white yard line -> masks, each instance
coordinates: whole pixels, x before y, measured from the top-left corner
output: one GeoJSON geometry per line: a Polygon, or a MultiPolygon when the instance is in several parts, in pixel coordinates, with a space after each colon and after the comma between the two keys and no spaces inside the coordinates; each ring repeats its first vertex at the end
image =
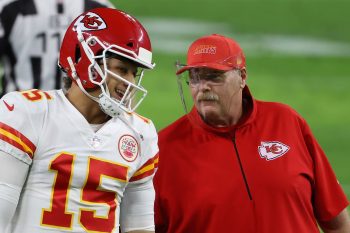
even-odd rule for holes
{"type": "Polygon", "coordinates": [[[248,56],[286,55],[293,56],[298,56],[333,57],[350,57],[350,44],[335,41],[331,41],[323,39],[290,35],[278,35],[256,34],[242,34],[234,33],[234,28],[228,24],[208,22],[170,18],[141,18],[142,22],[148,30],[152,40],[152,45],[156,51],[172,54],[185,55],[187,48],[193,40],[201,36],[213,33],[223,34],[231,37],[238,41],[248,56]]]}

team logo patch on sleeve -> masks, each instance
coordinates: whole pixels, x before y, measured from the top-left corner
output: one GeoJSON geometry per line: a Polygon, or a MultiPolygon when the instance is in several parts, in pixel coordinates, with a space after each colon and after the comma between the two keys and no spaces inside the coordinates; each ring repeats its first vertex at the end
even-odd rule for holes
{"type": "Polygon", "coordinates": [[[270,160],[272,160],[282,156],[288,152],[290,148],[290,147],[280,142],[276,141],[272,141],[268,142],[261,142],[261,144],[258,148],[259,153],[261,158],[264,158],[269,161],[270,160]]]}
{"type": "Polygon", "coordinates": [[[133,136],[129,135],[123,135],[119,140],[118,145],[118,149],[120,154],[126,161],[131,162],[135,160],[139,152],[139,148],[138,144],[136,140],[133,136]]]}

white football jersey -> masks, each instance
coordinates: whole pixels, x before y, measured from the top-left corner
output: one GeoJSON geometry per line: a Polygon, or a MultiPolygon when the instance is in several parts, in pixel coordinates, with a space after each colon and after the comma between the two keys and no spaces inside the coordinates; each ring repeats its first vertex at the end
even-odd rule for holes
{"type": "Polygon", "coordinates": [[[0,101],[0,149],[26,163],[31,165],[26,182],[23,188],[18,206],[9,233],[57,232],[119,232],[119,218],[123,229],[130,229],[137,228],[139,215],[142,227],[154,227],[153,210],[154,192],[152,180],[158,161],[157,133],[151,121],[135,114],[125,115],[130,127],[118,118],[113,118],[107,121],[96,133],[83,116],[69,101],[61,90],[51,91],[30,90],[21,92],[13,92],[6,95],[0,101]],[[132,200],[138,190],[142,193],[139,199],[151,197],[151,203],[145,206],[138,206],[137,212],[126,205],[140,200],[132,200]],[[131,192],[129,199],[125,197],[129,190],[131,192]],[[141,136],[136,135],[137,131],[141,136]]]}
{"type": "Polygon", "coordinates": [[[0,97],[4,94],[16,90],[26,90],[34,88],[45,90],[57,89],[61,88],[62,82],[61,73],[58,67],[58,57],[61,41],[68,26],[78,15],[87,10],[98,7],[113,7],[107,0],[6,0],[0,0],[5,2],[0,4],[0,55],[3,59],[4,78],[0,84],[0,97]]]}

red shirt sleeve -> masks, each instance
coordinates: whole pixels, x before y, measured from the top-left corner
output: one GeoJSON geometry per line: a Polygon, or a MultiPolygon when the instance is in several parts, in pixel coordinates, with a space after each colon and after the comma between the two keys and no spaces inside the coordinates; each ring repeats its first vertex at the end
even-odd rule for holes
{"type": "Polygon", "coordinates": [[[346,208],[349,203],[345,194],[341,186],[338,181],[334,172],[324,152],[320,146],[315,138],[306,122],[304,120],[304,128],[303,132],[305,141],[310,154],[312,156],[314,164],[314,175],[313,198],[313,203],[315,214],[318,220],[326,221],[330,220],[338,215],[342,210],[346,208]]]}

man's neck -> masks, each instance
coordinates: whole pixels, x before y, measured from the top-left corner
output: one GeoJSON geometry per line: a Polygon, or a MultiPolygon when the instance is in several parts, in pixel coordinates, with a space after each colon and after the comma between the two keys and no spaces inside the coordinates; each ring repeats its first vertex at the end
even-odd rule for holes
{"type": "Polygon", "coordinates": [[[111,118],[103,112],[100,107],[98,103],[90,98],[80,90],[80,89],[77,85],[73,84],[72,83],[72,87],[67,91],[66,96],[67,98],[72,104],[85,118],[90,124],[101,124],[109,120],[111,118]]]}
{"type": "Polygon", "coordinates": [[[221,114],[223,115],[217,116],[202,116],[201,114],[202,119],[209,125],[220,128],[223,127],[229,127],[238,124],[243,116],[243,109],[242,100],[238,101],[233,105],[232,103],[231,109],[227,112],[221,114]]]}

